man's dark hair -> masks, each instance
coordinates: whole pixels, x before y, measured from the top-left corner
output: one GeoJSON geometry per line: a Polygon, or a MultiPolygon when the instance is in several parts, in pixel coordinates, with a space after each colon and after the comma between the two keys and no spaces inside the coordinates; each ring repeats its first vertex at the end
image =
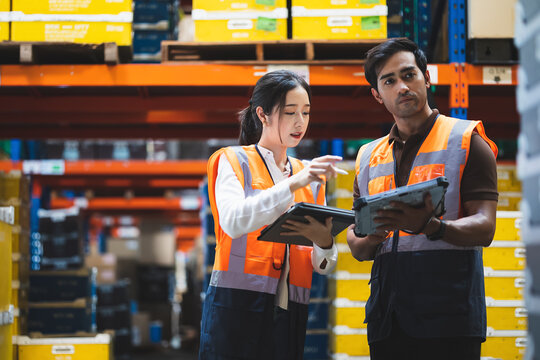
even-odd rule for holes
{"type": "Polygon", "coordinates": [[[399,52],[404,51],[411,52],[415,57],[416,64],[424,76],[426,75],[427,67],[427,60],[425,55],[422,50],[418,48],[417,44],[410,40],[405,38],[397,38],[388,40],[383,43],[376,46],[367,52],[367,58],[364,66],[366,79],[375,90],[378,90],[377,81],[378,73],[390,57],[399,52]]]}

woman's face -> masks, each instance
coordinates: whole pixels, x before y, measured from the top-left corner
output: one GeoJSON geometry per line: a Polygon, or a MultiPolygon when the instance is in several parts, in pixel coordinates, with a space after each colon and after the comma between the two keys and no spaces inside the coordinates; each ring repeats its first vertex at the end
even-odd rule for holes
{"type": "Polygon", "coordinates": [[[285,104],[280,114],[280,109],[276,106],[273,111],[264,127],[263,134],[267,139],[288,148],[297,146],[306,133],[309,122],[310,106],[309,97],[305,89],[298,85],[297,87],[289,91],[286,96],[285,104]]]}

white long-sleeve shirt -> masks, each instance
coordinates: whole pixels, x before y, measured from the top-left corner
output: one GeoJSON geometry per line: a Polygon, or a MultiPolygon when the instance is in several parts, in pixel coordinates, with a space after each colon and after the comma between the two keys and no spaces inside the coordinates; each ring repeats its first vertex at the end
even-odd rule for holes
{"type": "MultiPolygon", "coordinates": [[[[290,177],[290,163],[283,172],[277,166],[271,151],[258,145],[259,150],[265,161],[275,185],[251,197],[245,198],[244,190],[226,156],[221,156],[219,162],[215,188],[216,204],[219,215],[220,225],[224,232],[233,239],[256,230],[273,222],[290,207],[294,204],[294,196],[290,189],[287,181],[282,181],[290,177]]],[[[312,264],[315,271],[321,274],[329,274],[335,266],[337,261],[337,248],[335,242],[330,249],[323,249],[313,243],[312,264]],[[326,261],[326,267],[320,267],[326,261]]],[[[281,275],[276,296],[276,305],[287,310],[288,293],[287,280],[289,269],[289,250],[281,275]]]]}

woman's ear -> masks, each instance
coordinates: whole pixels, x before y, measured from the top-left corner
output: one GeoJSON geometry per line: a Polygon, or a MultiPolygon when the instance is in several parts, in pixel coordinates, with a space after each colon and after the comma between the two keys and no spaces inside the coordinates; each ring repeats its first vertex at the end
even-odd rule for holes
{"type": "Polygon", "coordinates": [[[260,106],[259,105],[256,109],[256,113],[259,119],[263,125],[268,125],[268,120],[267,116],[264,111],[262,107],[260,106]]]}

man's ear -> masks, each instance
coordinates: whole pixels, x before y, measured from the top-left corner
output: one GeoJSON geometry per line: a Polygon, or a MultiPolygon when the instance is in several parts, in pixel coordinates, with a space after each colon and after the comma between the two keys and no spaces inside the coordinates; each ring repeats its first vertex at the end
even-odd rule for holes
{"type": "Polygon", "coordinates": [[[373,96],[377,101],[378,102],[381,104],[383,104],[383,102],[382,98],[376,89],[372,88],[371,87],[371,92],[373,96]]]}
{"type": "Polygon", "coordinates": [[[265,113],[262,107],[260,106],[259,105],[256,109],[256,113],[259,119],[263,125],[268,125],[267,115],[265,113]]]}
{"type": "Polygon", "coordinates": [[[426,70],[426,72],[424,76],[425,78],[426,86],[428,89],[431,85],[431,82],[429,70],[426,70]]]}

